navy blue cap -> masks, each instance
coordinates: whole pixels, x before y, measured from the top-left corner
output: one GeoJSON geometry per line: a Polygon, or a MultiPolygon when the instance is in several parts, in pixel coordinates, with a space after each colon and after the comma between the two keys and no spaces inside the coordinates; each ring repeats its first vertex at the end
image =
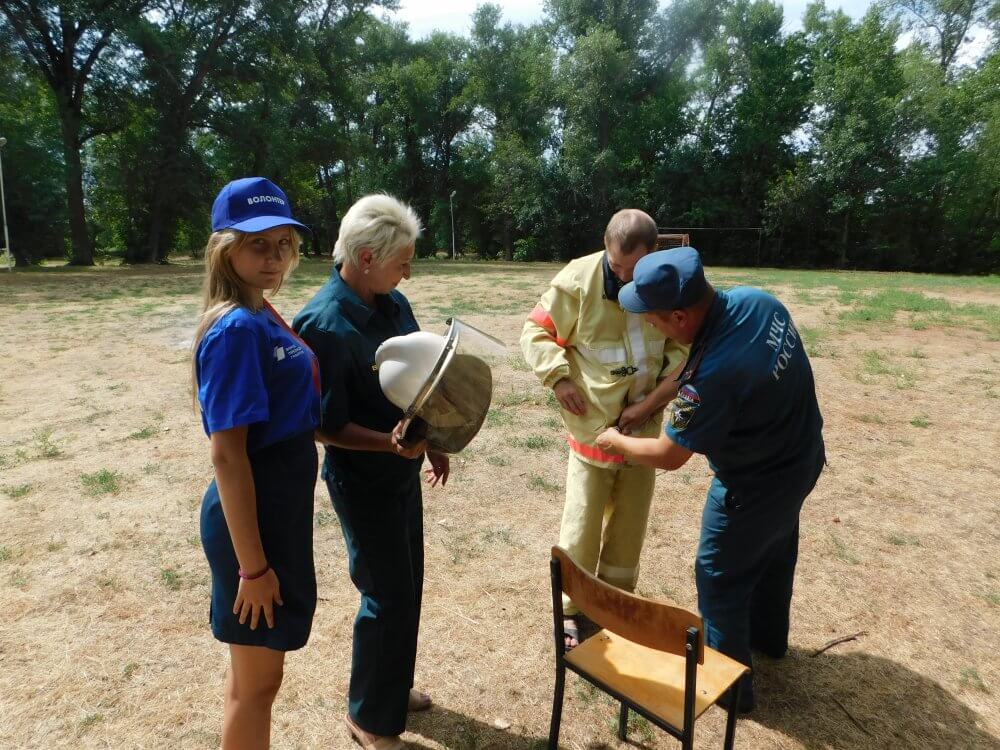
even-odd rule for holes
{"type": "Polygon", "coordinates": [[[691,247],[681,247],[673,249],[658,251],[646,255],[636,264],[633,274],[633,281],[625,285],[618,294],[618,301],[625,310],[634,313],[677,310],[692,306],[700,300],[707,287],[701,260],[697,251],[691,247]]]}
{"type": "Polygon", "coordinates": [[[234,229],[244,232],[261,232],[279,226],[291,225],[310,232],[306,226],[292,217],[289,200],[284,192],[275,184],[266,178],[258,177],[249,177],[232,181],[221,190],[214,202],[212,212],[212,232],[228,229],[234,229]]]}

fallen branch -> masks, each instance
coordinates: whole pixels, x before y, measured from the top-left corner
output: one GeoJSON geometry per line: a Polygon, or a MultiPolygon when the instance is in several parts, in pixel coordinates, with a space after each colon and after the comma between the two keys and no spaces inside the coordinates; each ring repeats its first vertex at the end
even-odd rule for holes
{"type": "Polygon", "coordinates": [[[858,639],[859,637],[867,635],[867,631],[859,631],[859,632],[849,635],[837,638],[830,641],[820,648],[814,651],[810,656],[815,657],[821,654],[831,648],[842,643],[858,639]]]}
{"type": "Polygon", "coordinates": [[[832,697],[832,699],[841,709],[858,729],[871,738],[872,735],[848,710],[836,697],[832,697]]]}

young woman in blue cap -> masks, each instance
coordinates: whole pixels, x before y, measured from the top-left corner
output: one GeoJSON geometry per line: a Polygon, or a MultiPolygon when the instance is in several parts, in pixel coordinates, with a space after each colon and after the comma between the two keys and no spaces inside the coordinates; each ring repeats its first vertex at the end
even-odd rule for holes
{"type": "Polygon", "coordinates": [[[266,748],[269,744],[271,708],[282,679],[285,652],[303,647],[308,639],[317,599],[312,547],[313,502],[317,465],[314,431],[319,425],[319,373],[316,358],[264,298],[264,291],[276,292],[298,262],[301,224],[293,218],[287,197],[274,183],[262,178],[244,178],[227,184],[214,201],[211,235],[206,247],[203,311],[193,341],[193,378],[216,475],[202,499],[201,537],[212,575],[210,622],[214,637],[230,645],[231,666],[226,679],[222,748],[266,748]]]}

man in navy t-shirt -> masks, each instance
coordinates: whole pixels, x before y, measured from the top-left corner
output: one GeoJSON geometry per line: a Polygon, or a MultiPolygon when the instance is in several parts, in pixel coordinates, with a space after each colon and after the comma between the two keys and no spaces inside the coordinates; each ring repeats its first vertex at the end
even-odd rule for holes
{"type": "MultiPolygon", "coordinates": [[[[714,473],[704,510],[695,570],[699,605],[704,621],[708,645],[750,666],[752,649],[778,659],[787,651],[791,594],[798,547],[800,507],[816,483],[825,461],[822,425],[811,367],[798,332],[787,309],[776,298],[758,289],[743,286],[719,293],[706,281],[699,254],[691,247],[653,253],[637,263],[633,281],[621,290],[618,301],[629,312],[644,313],[648,322],[673,339],[692,347],[681,377],[677,397],[670,403],[664,435],[653,439],[628,438],[611,428],[597,439],[600,448],[623,454],[630,460],[670,470],[679,468],[695,453],[705,454],[714,473]]],[[[750,676],[740,687],[740,711],[754,707],[750,676]]]]}

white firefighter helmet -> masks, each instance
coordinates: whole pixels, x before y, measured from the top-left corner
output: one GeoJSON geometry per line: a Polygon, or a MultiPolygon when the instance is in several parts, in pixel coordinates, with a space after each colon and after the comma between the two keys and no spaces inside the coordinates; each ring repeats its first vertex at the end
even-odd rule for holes
{"type": "Polygon", "coordinates": [[[404,412],[407,439],[415,441],[426,438],[431,449],[451,453],[460,452],[480,430],[492,397],[492,375],[489,362],[494,356],[505,354],[506,350],[501,342],[456,319],[450,319],[448,333],[444,336],[421,331],[388,339],[377,350],[375,359],[381,388],[386,397],[404,412]]]}

